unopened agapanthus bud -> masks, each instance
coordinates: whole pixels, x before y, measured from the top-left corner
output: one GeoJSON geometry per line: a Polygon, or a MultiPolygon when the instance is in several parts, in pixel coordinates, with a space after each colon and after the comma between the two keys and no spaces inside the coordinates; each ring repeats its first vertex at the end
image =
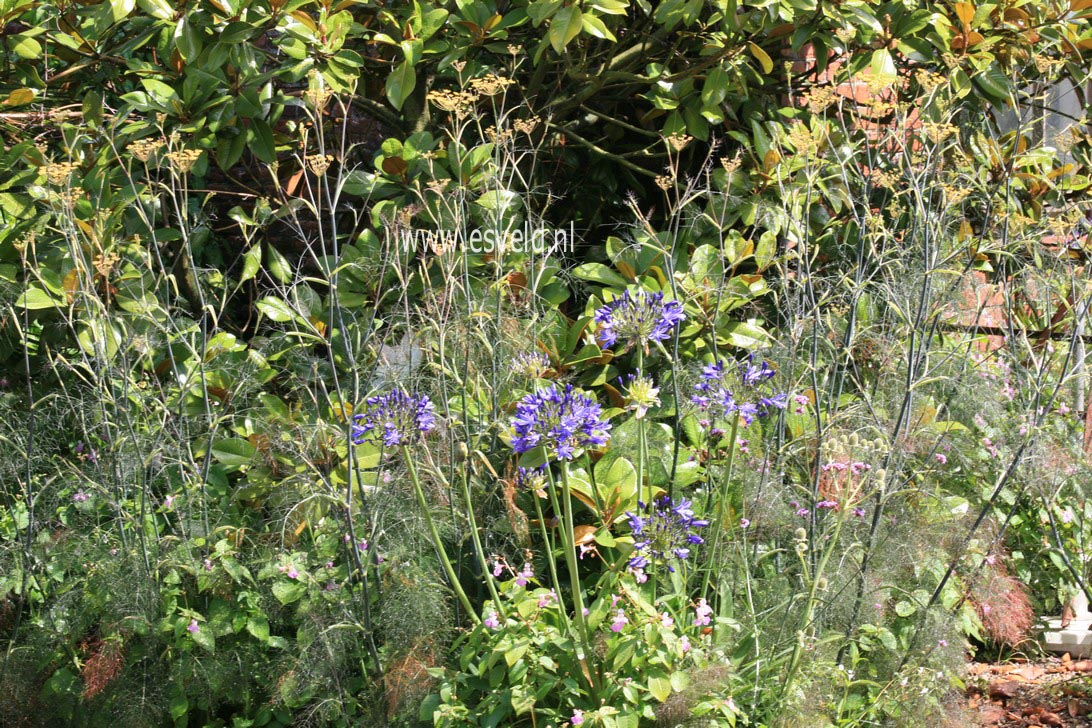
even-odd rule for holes
{"type": "Polygon", "coordinates": [[[794,533],[796,540],[801,541],[807,541],[808,536],[806,530],[802,527],[798,527],[794,533]]]}

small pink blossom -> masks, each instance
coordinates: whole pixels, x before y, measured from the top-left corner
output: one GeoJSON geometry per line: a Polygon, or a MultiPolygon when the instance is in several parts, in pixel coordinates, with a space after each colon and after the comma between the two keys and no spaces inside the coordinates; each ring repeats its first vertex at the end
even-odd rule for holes
{"type": "Polygon", "coordinates": [[[611,630],[616,633],[621,632],[624,627],[629,621],[625,615],[623,610],[619,609],[617,612],[611,625],[611,630]]]}
{"type": "Polygon", "coordinates": [[[491,629],[496,629],[500,627],[500,623],[498,619],[498,613],[491,610],[483,621],[484,626],[491,629]]]}
{"type": "Polygon", "coordinates": [[[502,561],[498,560],[494,562],[494,566],[492,571],[493,577],[499,577],[503,572],[503,566],[502,561]]]}
{"type": "Polygon", "coordinates": [[[674,625],[674,621],[670,614],[666,612],[662,612],[660,616],[660,621],[662,626],[667,629],[671,629],[674,625]]]}
{"type": "Polygon", "coordinates": [[[187,630],[192,634],[196,634],[199,632],[200,628],[196,619],[192,619],[188,626],[187,625],[187,630]]]}
{"type": "Polygon", "coordinates": [[[691,647],[688,637],[684,634],[680,639],[680,646],[683,653],[690,651],[691,647]]]}
{"type": "Polygon", "coordinates": [[[740,528],[745,529],[749,527],[751,523],[750,519],[744,518],[740,518],[740,528]]]}
{"type": "Polygon", "coordinates": [[[516,576],[515,581],[518,586],[526,586],[526,585],[530,579],[534,578],[534,573],[533,569],[529,563],[525,563],[520,573],[516,576]]]}
{"type": "Polygon", "coordinates": [[[288,578],[293,579],[297,579],[299,576],[299,572],[294,565],[289,565],[288,569],[286,574],[288,578]]]}
{"type": "Polygon", "coordinates": [[[203,569],[208,572],[213,570],[213,565],[210,559],[207,558],[203,560],[203,569]]]}
{"type": "Polygon", "coordinates": [[[583,710],[574,710],[572,716],[570,720],[571,725],[576,726],[580,725],[584,723],[583,710]]]}
{"type": "Polygon", "coordinates": [[[947,462],[947,457],[942,453],[936,453],[934,457],[937,463],[944,466],[947,462]]]}
{"type": "Polygon", "coordinates": [[[708,605],[705,598],[701,598],[695,608],[695,617],[694,626],[706,626],[711,624],[711,620],[710,617],[713,611],[708,605]]]}

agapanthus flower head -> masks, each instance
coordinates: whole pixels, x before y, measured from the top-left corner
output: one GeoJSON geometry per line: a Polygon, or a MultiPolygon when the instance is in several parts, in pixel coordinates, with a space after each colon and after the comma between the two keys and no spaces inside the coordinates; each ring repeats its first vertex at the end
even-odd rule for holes
{"type": "Polygon", "coordinates": [[[516,482],[518,488],[524,488],[537,491],[543,489],[547,484],[546,464],[541,465],[533,468],[518,467],[516,482]]]}
{"type": "Polygon", "coordinates": [[[351,428],[351,439],[354,444],[360,444],[369,440],[380,440],[385,446],[392,447],[408,444],[435,427],[434,405],[427,396],[413,396],[398,388],[387,394],[370,397],[366,401],[366,411],[353,416],[353,424],[351,428]]]}
{"type": "Polygon", "coordinates": [[[625,393],[627,401],[627,409],[633,410],[637,419],[643,418],[651,407],[659,406],[661,402],[658,396],[660,389],[655,384],[651,377],[645,376],[638,372],[635,376],[631,375],[626,381],[626,388],[625,393]]]}
{"type": "Polygon", "coordinates": [[[540,351],[518,354],[512,362],[512,370],[516,373],[522,376],[533,379],[541,378],[551,367],[551,362],[548,356],[540,351]]]}
{"type": "Polygon", "coordinates": [[[686,319],[681,303],[674,301],[664,301],[663,292],[651,293],[642,290],[633,295],[627,290],[619,297],[598,308],[593,319],[599,324],[598,340],[606,348],[621,348],[622,352],[634,346],[640,346],[646,349],[651,341],[663,341],[668,339],[676,325],[686,319]]]}
{"type": "Polygon", "coordinates": [[[638,502],[641,511],[637,514],[626,512],[634,540],[634,551],[628,563],[630,569],[639,573],[656,561],[665,563],[669,571],[674,572],[673,560],[683,560],[689,557],[691,546],[704,543],[696,531],[709,525],[708,521],[696,518],[688,500],[683,499],[674,504],[669,496],[661,496],[651,504],[638,502]]]}
{"type": "Polygon", "coordinates": [[[592,398],[577,391],[569,384],[562,390],[556,385],[540,389],[526,396],[517,404],[516,415],[512,424],[514,432],[512,446],[516,453],[524,453],[540,446],[545,446],[549,458],[572,460],[579,448],[602,446],[609,441],[611,424],[602,419],[602,408],[592,398]]]}
{"type": "Polygon", "coordinates": [[[746,425],[752,424],[756,418],[763,417],[776,410],[785,410],[788,405],[789,395],[785,392],[770,391],[767,384],[777,373],[766,360],[755,365],[753,356],[731,368],[723,359],[704,366],[699,381],[695,386],[691,401],[703,411],[724,419],[742,417],[746,425]]]}

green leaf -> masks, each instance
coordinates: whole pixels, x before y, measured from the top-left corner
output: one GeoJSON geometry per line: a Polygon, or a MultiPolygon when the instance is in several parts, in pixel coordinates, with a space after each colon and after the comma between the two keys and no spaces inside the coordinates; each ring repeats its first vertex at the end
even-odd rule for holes
{"type": "Polygon", "coordinates": [[[137,0],[137,3],[144,12],[160,20],[169,21],[173,19],[174,15],[174,10],[170,3],[165,0],[137,0]]]}
{"type": "Polygon", "coordinates": [[[257,452],[256,448],[247,441],[240,438],[230,438],[217,441],[213,446],[212,454],[215,459],[227,467],[236,468],[248,465],[253,459],[257,452]]]}
{"type": "Polygon", "coordinates": [[[725,327],[728,345],[746,349],[755,349],[769,342],[770,338],[768,332],[752,322],[729,322],[725,327]]]}
{"type": "Polygon", "coordinates": [[[292,280],[293,274],[292,267],[285,256],[272,245],[267,245],[267,268],[270,274],[280,283],[287,283],[292,280]]]}
{"type": "Polygon", "coordinates": [[[871,63],[871,69],[872,77],[879,83],[889,83],[898,80],[898,72],[894,62],[894,58],[889,50],[885,48],[882,48],[873,52],[871,63]]]}
{"type": "Polygon", "coordinates": [[[246,628],[249,633],[257,639],[264,643],[268,641],[270,634],[269,624],[267,618],[263,615],[256,615],[250,617],[247,622],[246,628]]]}
{"type": "Polygon", "coordinates": [[[181,693],[176,693],[171,699],[169,703],[169,710],[170,714],[176,721],[184,716],[188,711],[189,706],[188,701],[185,695],[181,693]]]}
{"type": "Polygon", "coordinates": [[[566,45],[579,34],[583,26],[582,13],[576,5],[570,5],[562,8],[551,19],[548,38],[555,51],[560,54],[564,51],[566,45]]]}
{"type": "Polygon", "coordinates": [[[126,19],[136,6],[136,0],[110,0],[111,9],[114,22],[119,22],[126,19]]]}
{"type": "Polygon", "coordinates": [[[15,39],[11,46],[11,50],[17,55],[24,59],[32,60],[39,58],[42,54],[42,48],[40,43],[33,38],[25,35],[18,35],[15,39]]]}
{"type": "Polygon", "coordinates": [[[185,13],[176,26],[174,34],[174,40],[179,53],[184,60],[189,61],[195,58],[201,52],[202,44],[198,31],[190,21],[190,15],[185,13]]]}
{"type": "Polygon", "coordinates": [[[624,289],[629,282],[613,269],[601,263],[591,262],[593,263],[586,263],[576,267],[573,271],[573,275],[578,278],[608,286],[611,286],[624,289]]]}
{"type": "Polygon", "coordinates": [[[255,277],[260,268],[261,256],[261,250],[260,245],[253,244],[244,255],[243,268],[239,282],[241,284],[255,277]]]}
{"type": "Polygon", "coordinates": [[[251,127],[250,149],[259,160],[267,164],[273,164],[276,160],[276,149],[272,129],[268,123],[261,119],[253,119],[251,127]]]}
{"type": "Polygon", "coordinates": [[[404,59],[386,79],[386,93],[390,102],[395,109],[400,110],[406,100],[413,91],[416,85],[416,76],[414,66],[404,59]]]}
{"type": "Polygon", "coordinates": [[[727,72],[719,66],[715,66],[707,75],[702,88],[702,103],[707,106],[716,106],[723,102],[727,95],[729,80],[727,72]]]}
{"type": "Polygon", "coordinates": [[[771,58],[765,50],[753,42],[748,42],[748,47],[751,53],[759,62],[762,68],[764,74],[771,74],[773,70],[773,62],[771,58]]]}
{"type": "Polygon", "coordinates": [[[301,583],[293,581],[292,582],[278,581],[272,586],[272,593],[282,605],[287,605],[299,600],[303,596],[306,591],[306,586],[301,583]]]}
{"type": "Polygon", "coordinates": [[[18,106],[30,103],[35,99],[37,93],[33,90],[28,88],[22,88],[11,91],[8,95],[0,104],[7,106],[18,106]]]}
{"type": "Polygon", "coordinates": [[[170,86],[163,82],[155,79],[146,78],[141,81],[148,94],[159,103],[165,105],[172,101],[178,100],[177,92],[170,86]]]}
{"type": "Polygon", "coordinates": [[[582,24],[583,30],[594,37],[611,41],[616,41],[616,37],[611,32],[599,18],[589,13],[582,14],[582,24]]]}
{"type": "Polygon", "coordinates": [[[199,626],[198,632],[191,633],[192,640],[209,653],[215,653],[215,636],[210,626],[207,623],[199,626]]]}
{"type": "Polygon", "coordinates": [[[662,677],[650,677],[648,683],[648,687],[650,692],[656,700],[662,703],[670,697],[672,690],[671,682],[667,679],[662,677]]]}
{"type": "Polygon", "coordinates": [[[279,323],[283,323],[297,319],[296,314],[284,300],[277,297],[269,296],[256,302],[255,307],[264,315],[273,321],[279,323]]]}
{"type": "Polygon", "coordinates": [[[17,301],[17,305],[23,308],[31,310],[37,310],[54,308],[60,305],[60,302],[56,300],[43,290],[36,287],[32,287],[27,289],[24,293],[17,301]]]}
{"type": "Polygon", "coordinates": [[[993,63],[984,71],[973,76],[973,80],[986,95],[996,101],[1007,102],[1011,101],[1011,93],[1010,80],[997,63],[993,63]]]}
{"type": "Polygon", "coordinates": [[[912,615],[917,611],[915,606],[910,601],[903,600],[896,603],[895,610],[896,614],[901,617],[908,617],[912,615]]]}

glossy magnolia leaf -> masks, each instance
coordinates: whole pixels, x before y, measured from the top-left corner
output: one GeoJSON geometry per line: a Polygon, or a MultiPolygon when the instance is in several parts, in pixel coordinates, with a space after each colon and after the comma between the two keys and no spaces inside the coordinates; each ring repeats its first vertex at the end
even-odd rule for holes
{"type": "Polygon", "coordinates": [[[723,102],[727,95],[729,82],[729,78],[727,73],[721,66],[717,66],[709,71],[702,87],[702,101],[705,106],[716,106],[723,102]]]}
{"type": "Polygon", "coordinates": [[[582,25],[585,32],[594,37],[611,41],[616,41],[616,38],[599,18],[585,12],[582,16],[582,25]]]}
{"type": "Polygon", "coordinates": [[[111,9],[114,22],[119,22],[126,18],[133,10],[136,6],[136,0],[110,0],[111,9]]]}
{"type": "Polygon", "coordinates": [[[573,274],[575,277],[607,286],[612,286],[624,289],[629,282],[615,271],[604,264],[592,262],[583,264],[574,269],[573,274]]]}
{"type": "Polygon", "coordinates": [[[751,53],[760,64],[764,74],[770,74],[773,70],[773,61],[766,51],[753,42],[749,42],[748,47],[751,53]]]}
{"type": "Polygon", "coordinates": [[[958,2],[953,6],[958,19],[965,29],[970,27],[975,15],[975,9],[973,3],[958,2]]]}
{"type": "Polygon", "coordinates": [[[5,106],[20,106],[30,103],[34,100],[36,95],[34,90],[27,88],[20,88],[9,93],[2,103],[5,106]]]}
{"type": "Polygon", "coordinates": [[[31,60],[41,57],[42,52],[42,46],[38,41],[25,35],[20,35],[15,37],[11,45],[11,49],[15,54],[24,59],[31,60]]]}
{"type": "Polygon", "coordinates": [[[875,51],[872,56],[871,67],[872,77],[878,82],[890,83],[898,79],[898,72],[891,52],[886,47],[875,51]]]}
{"type": "Polygon", "coordinates": [[[583,26],[582,13],[576,5],[569,5],[559,10],[551,20],[548,36],[550,42],[556,52],[560,54],[564,51],[565,46],[579,34],[583,26]]]}
{"type": "Polygon", "coordinates": [[[240,438],[229,438],[218,441],[213,445],[212,454],[216,460],[228,467],[235,468],[247,465],[252,461],[257,452],[256,448],[247,441],[240,438]]]}
{"type": "Polygon", "coordinates": [[[17,305],[24,309],[35,310],[49,309],[59,306],[60,302],[56,300],[43,290],[36,287],[31,287],[25,291],[23,295],[17,300],[17,305]]]}
{"type": "Polygon", "coordinates": [[[400,110],[407,99],[413,91],[416,85],[416,76],[414,68],[408,61],[402,61],[386,79],[386,92],[388,99],[395,109],[400,110]]]}

